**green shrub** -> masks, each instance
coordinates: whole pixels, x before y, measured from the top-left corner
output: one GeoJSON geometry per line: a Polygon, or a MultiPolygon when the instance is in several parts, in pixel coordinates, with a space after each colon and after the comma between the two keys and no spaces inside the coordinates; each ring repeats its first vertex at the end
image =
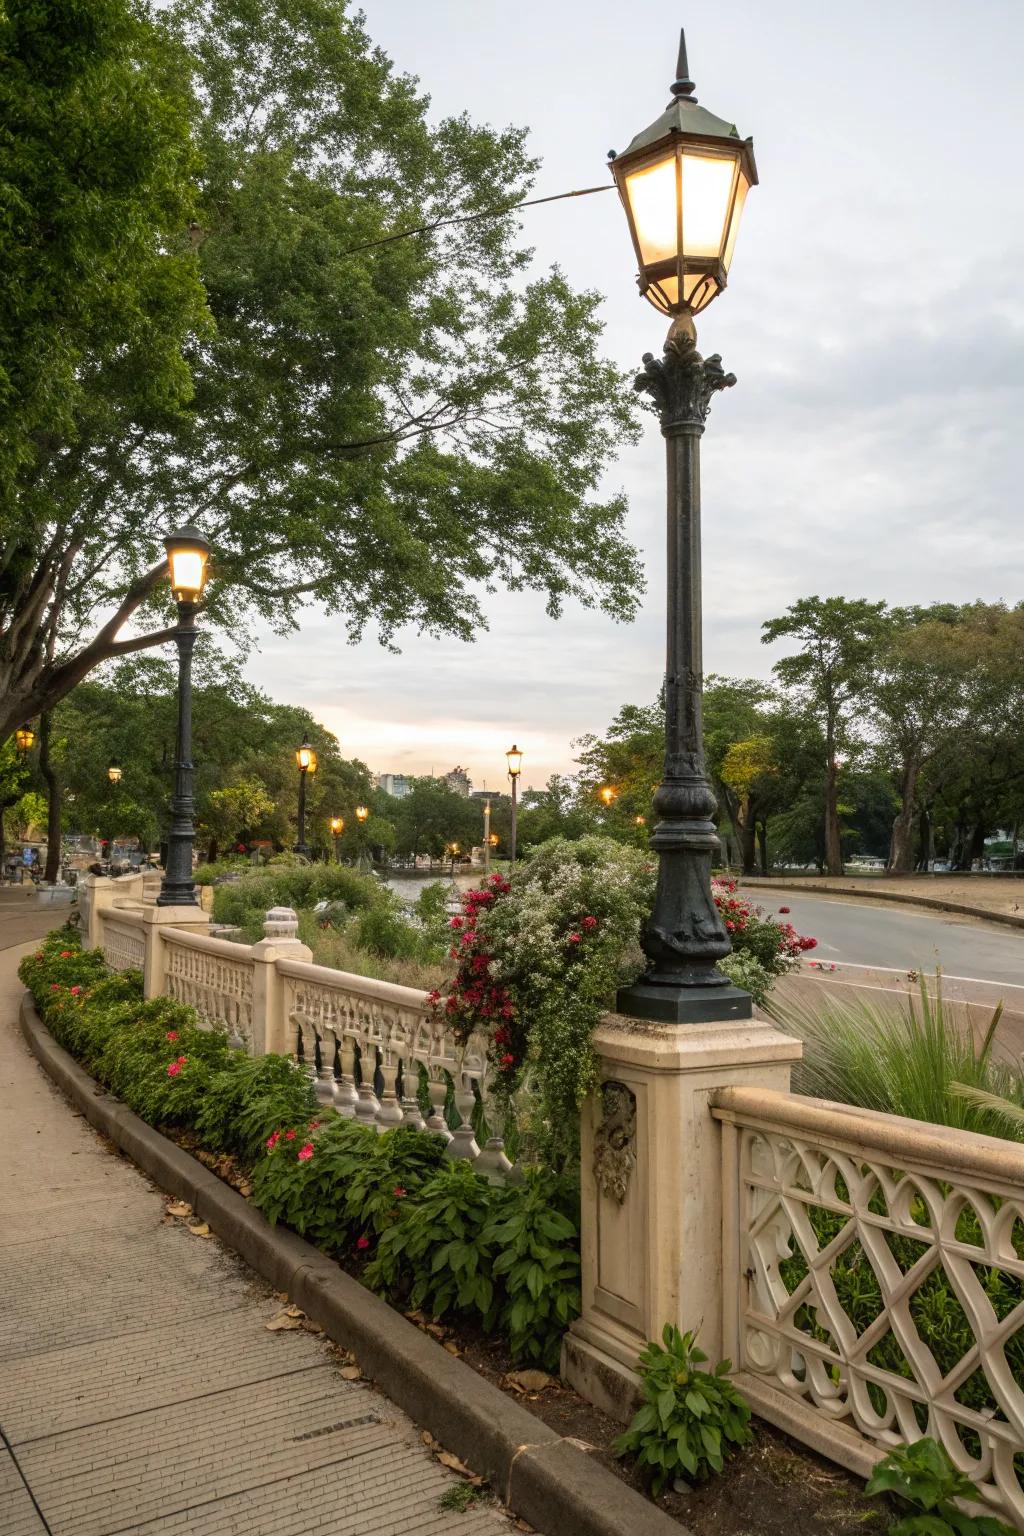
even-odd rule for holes
{"type": "Polygon", "coordinates": [[[977,1491],[966,1476],[955,1468],[947,1452],[931,1438],[924,1438],[908,1446],[893,1451],[875,1467],[865,1489],[869,1495],[890,1494],[906,1513],[890,1529],[890,1536],[1013,1536],[1012,1528],[990,1515],[966,1513],[957,1507],[954,1500],[977,1500],[977,1491]]]}
{"type": "Polygon", "coordinates": [[[420,935],[397,910],[386,906],[375,906],[364,911],[356,917],[349,932],[358,946],[371,954],[386,958],[417,959],[424,945],[420,935]]]}
{"type": "MultiPolygon", "coordinates": [[[[995,1010],[982,1041],[977,1043],[967,1010],[943,999],[940,975],[935,976],[933,997],[926,977],[920,977],[918,997],[909,996],[899,1004],[878,1004],[862,999],[773,1004],[770,1011],[784,1029],[805,1041],[804,1059],[794,1068],[794,1091],[919,1120],[1003,1137],[1012,1124],[983,1101],[972,1101],[961,1089],[979,1089],[1018,1102],[1024,1100],[1024,1080],[1009,1064],[995,1060],[994,1047],[1003,1005],[995,1010]]],[[[1016,1139],[1024,1139],[1023,1120],[1016,1126],[1016,1139]]]]}
{"type": "Polygon", "coordinates": [[[481,1268],[481,1233],[494,1208],[497,1192],[463,1160],[442,1163],[419,1192],[418,1199],[403,1206],[396,1222],[381,1235],[375,1254],[365,1273],[366,1283],[383,1294],[397,1298],[408,1288],[408,1302],[414,1308],[423,1308],[439,1318],[452,1309],[481,1312],[488,1326],[493,1320],[494,1283],[481,1268]]]}
{"type": "Polygon", "coordinates": [[[231,1152],[253,1161],[275,1128],[306,1123],[316,1112],[315,1092],[310,1077],[289,1058],[272,1054],[256,1058],[232,1053],[222,1070],[211,1076],[195,1116],[194,1129],[210,1150],[231,1152]]]}
{"type": "Polygon", "coordinates": [[[709,1358],[695,1344],[695,1330],[682,1335],[674,1325],[665,1325],[662,1346],[652,1341],[638,1359],[645,1401],[626,1432],[615,1442],[616,1455],[633,1455],[649,1477],[655,1496],[678,1475],[700,1478],[722,1470],[726,1453],[751,1439],[749,1407],[728,1376],[732,1368],[729,1360],[720,1361],[713,1373],[700,1369],[709,1358]]]}
{"type": "Polygon", "coordinates": [[[508,1339],[513,1356],[535,1361],[554,1371],[558,1368],[562,1334],[580,1311],[580,1266],[576,1191],[548,1170],[532,1169],[525,1173],[523,1182],[498,1190],[491,1217],[480,1234],[480,1244],[488,1253],[490,1274],[504,1292],[497,1323],[508,1339]],[[571,1203],[572,1215],[566,1208],[571,1203]]]}

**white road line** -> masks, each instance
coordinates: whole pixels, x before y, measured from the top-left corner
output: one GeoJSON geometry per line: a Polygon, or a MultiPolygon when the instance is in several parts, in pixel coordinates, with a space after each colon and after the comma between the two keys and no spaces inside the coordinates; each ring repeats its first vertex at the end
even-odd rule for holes
{"type": "MultiPolygon", "coordinates": [[[[942,980],[956,981],[1009,988],[1017,990],[1024,990],[1024,984],[1019,984],[983,978],[953,975],[942,971],[942,980]]],[[[910,967],[895,968],[863,963],[837,961],[836,964],[848,969],[863,969],[906,976],[910,967]]],[[[807,970],[817,969],[808,962],[807,970]]]]}

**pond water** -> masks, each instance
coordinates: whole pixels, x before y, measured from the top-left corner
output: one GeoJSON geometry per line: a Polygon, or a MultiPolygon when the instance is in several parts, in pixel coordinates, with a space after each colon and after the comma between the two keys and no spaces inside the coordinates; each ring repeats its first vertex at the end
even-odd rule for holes
{"type": "MultiPolygon", "coordinates": [[[[380,876],[382,883],[408,905],[413,905],[427,884],[441,882],[447,886],[452,884],[451,876],[446,872],[437,871],[417,873],[407,871],[390,873],[386,878],[380,876]]],[[[483,869],[456,872],[454,883],[459,891],[467,890],[479,883],[483,876],[483,869]]]]}

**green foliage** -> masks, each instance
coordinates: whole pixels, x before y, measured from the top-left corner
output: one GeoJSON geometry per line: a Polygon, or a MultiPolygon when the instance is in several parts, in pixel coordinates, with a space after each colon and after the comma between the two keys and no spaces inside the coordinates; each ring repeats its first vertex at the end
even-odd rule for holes
{"type": "Polygon", "coordinates": [[[261,938],[265,913],[274,906],[288,906],[297,909],[310,909],[320,900],[343,903],[352,913],[373,907],[384,908],[390,904],[391,897],[372,876],[366,876],[344,866],[327,864],[307,865],[297,863],[293,865],[272,865],[215,888],[213,914],[217,921],[236,925],[261,938]]]}
{"type": "Polygon", "coordinates": [[[976,1500],[977,1493],[969,1479],[955,1468],[946,1450],[930,1437],[893,1451],[873,1469],[866,1490],[869,1495],[891,1494],[906,1512],[890,1529],[890,1536],[1013,1536],[1012,1528],[992,1516],[964,1512],[956,1506],[955,1500],[976,1500]]]}
{"type": "Polygon", "coordinates": [[[775,979],[774,971],[765,967],[753,952],[735,949],[728,956],[718,962],[718,968],[727,975],[732,983],[750,993],[756,1006],[764,1008],[775,979]]]}
{"type": "Polygon", "coordinates": [[[464,1480],[453,1484],[444,1491],[438,1501],[438,1508],[443,1511],[466,1512],[476,1504],[486,1499],[488,1495],[472,1482],[464,1480]]]}
{"type": "Polygon", "coordinates": [[[986,1092],[1017,1102],[1024,1102],[1024,1082],[1016,1070],[993,1054],[1003,1005],[998,1006],[979,1044],[966,1009],[943,998],[940,972],[934,978],[920,977],[916,999],[911,993],[897,1005],[858,1000],[815,999],[813,1004],[772,1002],[770,1009],[784,1029],[805,1041],[805,1054],[793,1072],[796,1092],[915,1119],[993,1135],[1024,1139],[1024,1122],[1007,1117],[983,1097],[986,1092]],[[964,1092],[962,1088],[984,1090],[980,1097],[964,1092]]]}
{"type": "Polygon", "coordinates": [[[663,1332],[663,1346],[651,1341],[640,1357],[639,1368],[645,1401],[626,1432],[615,1442],[616,1455],[633,1455],[650,1479],[655,1496],[677,1476],[700,1478],[722,1470],[727,1453],[751,1439],[749,1406],[729,1378],[732,1367],[728,1359],[719,1362],[713,1373],[700,1369],[709,1359],[695,1344],[696,1331],[681,1334],[677,1327],[667,1324],[663,1332]]]}
{"type": "Polygon", "coordinates": [[[139,976],[109,974],[98,951],[83,952],[78,932],[62,928],[22,961],[19,972],[55,1037],[150,1124],[187,1128],[212,1152],[233,1154],[252,1168],[253,1202],[271,1222],[285,1224],[332,1256],[367,1255],[365,1280],[383,1293],[439,1315],[458,1312],[482,1318],[486,1326],[505,1335],[514,1357],[557,1367],[562,1332],[579,1312],[578,1194],[573,1184],[548,1171],[530,1170],[521,1183],[496,1189],[463,1160],[447,1161],[442,1139],[403,1125],[381,1136],[372,1128],[318,1109],[310,1079],[287,1057],[269,1055],[254,1060],[229,1048],[225,1035],[198,1027],[194,1011],[165,998],[143,1001],[139,976]]]}

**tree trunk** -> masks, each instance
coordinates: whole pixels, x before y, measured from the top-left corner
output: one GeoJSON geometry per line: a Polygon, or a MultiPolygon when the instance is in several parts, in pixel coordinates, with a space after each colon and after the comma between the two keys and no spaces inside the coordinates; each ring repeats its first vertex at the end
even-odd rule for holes
{"type": "Polygon", "coordinates": [[[920,871],[927,871],[934,857],[934,827],[930,803],[926,803],[922,808],[920,816],[917,868],[920,871]]]}
{"type": "Polygon", "coordinates": [[[843,865],[838,810],[838,792],[837,787],[838,769],[833,750],[829,749],[825,794],[824,837],[825,866],[827,874],[842,876],[844,872],[843,865]]]}
{"type": "Polygon", "coordinates": [[[59,880],[61,865],[62,818],[62,789],[57,772],[53,765],[50,752],[51,734],[51,715],[47,712],[40,717],[40,743],[39,764],[40,772],[47,786],[48,800],[47,835],[47,856],[43,879],[50,884],[55,884],[59,880]]]}
{"type": "Polygon", "coordinates": [[[769,873],[767,845],[767,829],[765,821],[762,817],[757,823],[757,837],[759,849],[762,875],[768,877],[769,873]]]}
{"type": "Polygon", "coordinates": [[[219,851],[217,838],[212,837],[209,842],[207,852],[207,861],[214,864],[217,860],[218,851],[219,851]]]}
{"type": "Polygon", "coordinates": [[[911,873],[913,866],[913,824],[917,782],[920,770],[917,760],[911,756],[903,765],[901,775],[901,807],[893,821],[888,864],[891,871],[898,874],[911,873]]]}

